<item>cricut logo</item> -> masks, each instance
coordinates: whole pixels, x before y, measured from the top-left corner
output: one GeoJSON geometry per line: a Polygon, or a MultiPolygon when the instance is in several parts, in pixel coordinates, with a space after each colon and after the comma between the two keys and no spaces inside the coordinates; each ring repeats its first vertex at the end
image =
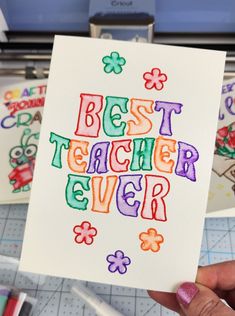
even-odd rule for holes
{"type": "Polygon", "coordinates": [[[128,7],[133,5],[133,1],[120,1],[115,0],[111,1],[111,6],[116,7],[128,7]]]}

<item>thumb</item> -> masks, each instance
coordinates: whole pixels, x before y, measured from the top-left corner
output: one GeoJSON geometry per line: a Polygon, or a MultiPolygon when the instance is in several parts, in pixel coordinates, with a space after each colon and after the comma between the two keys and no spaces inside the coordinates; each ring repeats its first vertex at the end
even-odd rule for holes
{"type": "Polygon", "coordinates": [[[186,282],[186,283],[181,284],[177,291],[176,296],[177,299],[183,312],[187,316],[211,316],[209,315],[218,316],[235,316],[235,312],[230,307],[226,306],[214,292],[207,288],[201,285],[193,283],[186,282]]]}

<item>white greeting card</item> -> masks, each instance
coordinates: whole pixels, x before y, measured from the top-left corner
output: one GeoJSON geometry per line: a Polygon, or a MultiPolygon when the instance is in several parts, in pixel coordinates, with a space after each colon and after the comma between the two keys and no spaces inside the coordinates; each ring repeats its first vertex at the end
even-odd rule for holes
{"type": "Polygon", "coordinates": [[[231,217],[235,216],[235,78],[234,78],[224,81],[222,88],[222,92],[219,116],[218,121],[215,145],[213,165],[208,200],[207,213],[207,217],[222,217],[226,216],[231,217]]]}
{"type": "Polygon", "coordinates": [[[197,268],[209,183],[224,67],[225,53],[205,50],[104,40],[58,36],[55,40],[39,147],[20,266],[21,270],[77,279],[143,288],[171,291],[182,280],[194,281],[197,268]]]}
{"type": "Polygon", "coordinates": [[[0,148],[1,156],[0,179],[0,204],[13,203],[24,203],[28,201],[30,193],[38,141],[42,118],[43,109],[45,98],[47,80],[36,80],[32,81],[27,81],[17,84],[6,86],[0,88],[0,148]]]}

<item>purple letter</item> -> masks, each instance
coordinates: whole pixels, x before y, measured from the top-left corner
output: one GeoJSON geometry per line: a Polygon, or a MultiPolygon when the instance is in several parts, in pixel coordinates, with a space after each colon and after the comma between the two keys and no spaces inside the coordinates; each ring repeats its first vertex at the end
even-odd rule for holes
{"type": "Polygon", "coordinates": [[[233,106],[235,102],[233,98],[230,96],[228,96],[225,100],[225,104],[226,108],[229,113],[229,114],[234,115],[235,115],[235,113],[232,108],[232,106],[233,106]]]}
{"type": "Polygon", "coordinates": [[[161,135],[170,136],[172,136],[171,123],[171,115],[173,111],[177,114],[180,114],[181,112],[181,108],[183,105],[179,103],[166,102],[162,101],[155,101],[156,107],[155,105],[155,110],[158,111],[163,110],[163,115],[160,129],[159,131],[161,135]]]}
{"type": "Polygon", "coordinates": [[[186,177],[190,180],[192,181],[196,181],[195,168],[194,164],[199,158],[199,154],[195,147],[186,143],[182,142],[178,142],[178,158],[176,167],[175,172],[178,176],[186,177]]]}
{"type": "Polygon", "coordinates": [[[93,173],[97,172],[99,174],[108,172],[107,166],[107,162],[108,158],[107,159],[108,153],[108,149],[110,142],[100,142],[94,144],[91,150],[90,157],[89,166],[87,170],[87,173],[93,173]]]}
{"type": "Polygon", "coordinates": [[[116,198],[117,207],[120,213],[126,216],[138,217],[138,209],[140,205],[140,201],[136,200],[132,204],[128,203],[128,199],[132,199],[135,197],[135,193],[132,191],[126,192],[127,185],[131,185],[137,191],[141,191],[142,187],[141,186],[141,181],[142,175],[124,175],[119,177],[119,184],[117,189],[116,198]]]}

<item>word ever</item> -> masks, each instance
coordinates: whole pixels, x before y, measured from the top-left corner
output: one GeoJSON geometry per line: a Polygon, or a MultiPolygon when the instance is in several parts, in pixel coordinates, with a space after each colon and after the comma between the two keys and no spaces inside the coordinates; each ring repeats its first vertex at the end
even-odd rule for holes
{"type": "Polygon", "coordinates": [[[148,174],[144,176],[139,174],[136,175],[128,174],[117,177],[118,176],[107,176],[105,180],[106,184],[103,183],[104,178],[99,176],[90,177],[88,176],[80,176],[69,174],[66,189],[66,200],[68,205],[73,208],[83,211],[87,210],[89,199],[84,196],[85,192],[89,193],[91,190],[92,196],[92,202],[91,211],[105,214],[110,213],[110,205],[116,188],[116,208],[123,216],[138,217],[140,207],[141,209],[140,216],[144,219],[163,221],[167,221],[166,211],[166,207],[164,199],[167,195],[170,189],[170,183],[165,177],[148,174]],[[141,192],[143,188],[142,183],[143,181],[145,185],[144,194],[144,198],[142,203],[137,199],[133,201],[137,192],[141,192]],[[105,187],[103,197],[102,194],[103,188],[105,187]]]}
{"type": "Polygon", "coordinates": [[[37,86],[34,86],[27,88],[10,90],[5,92],[4,97],[5,102],[9,102],[15,99],[18,99],[26,97],[31,97],[34,95],[45,95],[47,86],[45,85],[41,85],[37,86]]]}
{"type": "Polygon", "coordinates": [[[26,126],[27,127],[31,125],[36,122],[39,122],[40,125],[42,120],[42,115],[40,111],[35,112],[37,113],[32,114],[28,112],[23,112],[16,115],[8,115],[3,118],[0,118],[0,127],[4,129],[10,129],[15,127],[18,128],[22,126],[26,126]]]}

